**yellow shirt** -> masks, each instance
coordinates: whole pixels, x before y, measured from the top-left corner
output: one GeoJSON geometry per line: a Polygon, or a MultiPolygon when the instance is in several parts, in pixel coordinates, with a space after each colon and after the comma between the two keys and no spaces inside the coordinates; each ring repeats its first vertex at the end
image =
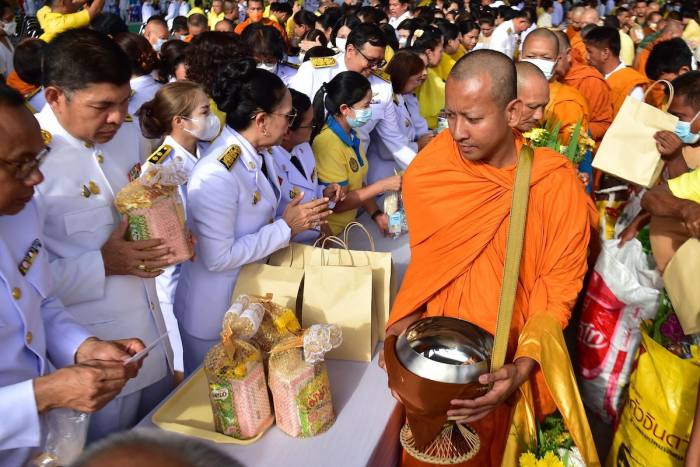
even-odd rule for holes
{"type": "Polygon", "coordinates": [[[620,30],[619,32],[621,43],[620,60],[627,66],[632,66],[634,61],[635,55],[635,46],[633,41],[631,37],[627,34],[620,30]]]}
{"type": "Polygon", "coordinates": [[[205,15],[206,17],[206,14],[202,8],[196,7],[194,7],[188,12],[187,17],[189,17],[195,13],[205,15]]]}
{"type": "Polygon", "coordinates": [[[89,26],[90,22],[90,15],[88,10],[82,10],[78,12],[69,14],[56,13],[52,11],[48,11],[42,15],[41,25],[44,32],[39,38],[46,42],[50,42],[59,34],[68,30],[81,28],[89,26]]]}
{"type": "Polygon", "coordinates": [[[226,124],[226,113],[218,109],[218,107],[214,100],[211,98],[209,98],[210,110],[212,114],[216,115],[217,119],[220,121],[221,127],[222,129],[226,124]]]}
{"type": "Polygon", "coordinates": [[[463,46],[460,44],[456,52],[452,54],[448,54],[455,62],[457,61],[461,58],[467,53],[463,46]]]}
{"type": "Polygon", "coordinates": [[[391,60],[395,54],[395,52],[391,46],[387,45],[385,48],[385,53],[384,60],[386,61],[387,65],[391,60]]]}
{"type": "Polygon", "coordinates": [[[691,172],[686,173],[678,177],[668,181],[668,185],[670,190],[675,197],[690,200],[700,204],[700,169],[696,169],[691,172]]]}
{"type": "Polygon", "coordinates": [[[418,100],[420,113],[426,120],[429,128],[435,129],[437,125],[437,118],[440,112],[444,108],[445,102],[445,83],[440,77],[434,68],[427,68],[427,80],[416,90],[416,96],[418,100]]]}
{"type": "Polygon", "coordinates": [[[46,5],[37,10],[36,15],[38,21],[40,26],[44,29],[43,22],[46,15],[47,14],[51,12],[50,6],[46,5]]]}
{"type": "MultiPolygon", "coordinates": [[[[361,189],[368,170],[368,164],[364,150],[360,145],[360,153],[362,161],[358,160],[353,148],[346,144],[325,124],[323,128],[313,141],[312,148],[316,159],[318,179],[320,183],[325,184],[337,183],[342,186],[347,186],[349,191],[361,189]]],[[[334,235],[341,233],[346,226],[356,218],[357,208],[346,212],[332,214],[327,219],[330,228],[334,235]]]]}
{"type": "Polygon", "coordinates": [[[445,82],[452,68],[456,62],[456,60],[446,53],[443,52],[441,59],[437,67],[434,68],[438,76],[445,82]]]}
{"type": "Polygon", "coordinates": [[[217,23],[223,20],[225,16],[223,10],[220,14],[216,15],[211,11],[207,14],[209,29],[213,31],[214,31],[217,23]]]}

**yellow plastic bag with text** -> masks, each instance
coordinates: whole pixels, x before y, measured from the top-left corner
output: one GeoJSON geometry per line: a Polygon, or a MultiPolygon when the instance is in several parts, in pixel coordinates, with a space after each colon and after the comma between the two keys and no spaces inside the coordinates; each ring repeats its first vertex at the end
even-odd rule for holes
{"type": "Polygon", "coordinates": [[[628,398],[624,406],[614,438],[613,445],[606,462],[606,466],[645,467],[683,467],[691,431],[696,405],[696,399],[700,377],[700,358],[696,357],[685,360],[678,357],[664,348],[643,331],[642,336],[642,344],[637,362],[637,367],[631,377],[628,398]]]}

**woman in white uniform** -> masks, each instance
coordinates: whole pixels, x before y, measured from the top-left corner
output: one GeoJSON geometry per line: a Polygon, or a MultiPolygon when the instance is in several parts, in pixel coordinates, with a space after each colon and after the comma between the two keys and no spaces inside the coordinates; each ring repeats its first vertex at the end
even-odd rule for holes
{"type": "MultiPolygon", "coordinates": [[[[399,123],[416,151],[420,151],[433,138],[433,133],[429,129],[425,119],[420,115],[417,97],[412,93],[425,81],[427,74],[426,64],[417,53],[406,50],[400,50],[394,56],[386,68],[386,72],[390,75],[394,94],[394,103],[399,123]]],[[[380,139],[376,139],[377,144],[369,145],[368,156],[370,162],[367,180],[369,184],[395,174],[399,168],[394,161],[392,154],[380,139]]]]}
{"type": "Polygon", "coordinates": [[[242,42],[246,45],[251,56],[255,58],[258,63],[258,67],[274,73],[287,85],[291,79],[297,72],[299,65],[283,61],[286,54],[285,42],[280,33],[273,27],[258,23],[247,26],[241,35],[242,42]]]}
{"type": "MultiPolygon", "coordinates": [[[[304,192],[308,196],[329,198],[331,205],[342,200],[346,192],[340,185],[334,183],[326,186],[319,184],[317,174],[314,154],[309,143],[313,126],[313,112],[310,99],[304,94],[291,88],[292,104],[297,114],[281,144],[272,148],[272,153],[281,188],[280,203],[277,210],[277,216],[281,217],[288,204],[300,193],[304,192]]],[[[294,237],[293,241],[303,243],[312,243],[320,236],[320,229],[310,229],[294,237]]]]}
{"type": "Polygon", "coordinates": [[[134,33],[125,32],[116,35],[114,39],[117,44],[128,56],[131,68],[132,77],[130,81],[132,92],[128,106],[128,113],[133,116],[144,103],[151,100],[161,86],[152,76],[153,71],[158,67],[158,56],[149,42],[144,37],[134,33]]]}
{"type": "Polygon", "coordinates": [[[262,260],[272,253],[288,245],[290,239],[305,230],[318,227],[330,213],[327,197],[301,204],[309,194],[301,194],[289,204],[279,219],[275,220],[281,193],[273,158],[269,149],[281,142],[295,116],[291,96],[281,79],[268,71],[257,68],[253,58],[229,62],[221,70],[211,92],[219,109],[226,113],[226,126],[194,168],[187,186],[187,215],[189,228],[197,238],[195,259],[182,264],[174,305],[183,344],[185,374],[191,373],[201,364],[207,352],[219,339],[223,315],[230,306],[232,294],[241,266],[262,260]]]}
{"type": "MultiPolygon", "coordinates": [[[[149,164],[164,165],[176,163],[181,164],[186,173],[190,174],[200,156],[200,142],[212,141],[220,132],[220,124],[218,118],[210,112],[209,100],[201,85],[190,81],[180,81],[165,85],[158,91],[153,99],[143,104],[137,114],[142,132],[149,139],[164,139],[162,145],[151,154],[142,170],[144,172],[149,164]]],[[[156,278],[156,287],[159,300],[167,327],[170,332],[170,338],[174,353],[176,371],[183,371],[182,348],[177,323],[172,312],[176,288],[180,272],[180,264],[168,268],[156,278]]],[[[185,206],[187,198],[187,183],[180,186],[180,194],[185,206]]]]}

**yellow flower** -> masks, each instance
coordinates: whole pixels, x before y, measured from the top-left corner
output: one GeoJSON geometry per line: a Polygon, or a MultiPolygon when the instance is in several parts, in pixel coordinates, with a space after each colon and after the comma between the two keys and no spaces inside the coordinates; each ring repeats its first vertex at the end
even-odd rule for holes
{"type": "Polygon", "coordinates": [[[552,452],[548,450],[540,461],[539,459],[537,466],[540,467],[564,467],[563,462],[552,452]]]}
{"type": "Polygon", "coordinates": [[[531,452],[522,453],[519,459],[519,467],[537,467],[538,461],[535,455],[531,452]]]}

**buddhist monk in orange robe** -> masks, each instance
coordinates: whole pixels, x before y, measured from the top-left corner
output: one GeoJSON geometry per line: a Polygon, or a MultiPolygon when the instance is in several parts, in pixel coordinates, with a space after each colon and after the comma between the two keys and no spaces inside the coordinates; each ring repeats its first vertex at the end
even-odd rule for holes
{"type": "Polygon", "coordinates": [[[631,96],[641,101],[644,100],[644,91],[650,82],[646,77],[630,67],[626,67],[621,62],[619,56],[621,47],[619,30],[608,27],[597,27],[588,33],[585,38],[586,46],[589,56],[589,64],[603,74],[611,90],[614,116],[618,112],[627,96],[631,96]]]}
{"type": "Polygon", "coordinates": [[[559,124],[559,136],[562,143],[567,144],[576,126],[580,123],[582,135],[587,133],[589,122],[589,107],[584,97],[574,88],[556,81],[555,68],[559,60],[559,42],[555,34],[548,29],[540,28],[531,32],[524,41],[521,56],[521,61],[530,61],[541,69],[549,81],[550,90],[549,102],[545,110],[545,120],[550,127],[559,124]]]}
{"type": "MultiPolygon", "coordinates": [[[[455,65],[446,83],[446,111],[449,127],[417,155],[403,178],[403,196],[410,231],[411,261],[387,325],[387,334],[396,335],[423,316],[449,316],[467,320],[490,332],[495,330],[515,172],[523,142],[513,129],[519,120],[523,105],[516,97],[515,65],[505,55],[486,49],[470,53],[455,65]]],[[[535,149],[522,260],[509,342],[507,364],[498,371],[479,377],[482,384],[494,383],[489,393],[475,400],[453,400],[447,415],[472,426],[481,438],[481,450],[464,465],[484,467],[499,466],[505,455],[507,465],[517,465],[517,436],[508,433],[511,418],[527,405],[540,417],[559,407],[587,466],[599,465],[562,338],[561,330],[567,324],[584,276],[591,223],[595,221],[594,209],[569,161],[553,150],[535,149]],[[560,391],[564,386],[571,397],[565,404],[560,391]],[[515,408],[505,400],[515,401],[515,408]]],[[[426,465],[404,453],[404,465],[426,465]]],[[[523,433],[519,441],[527,444],[532,439],[523,433]]]]}
{"type": "Polygon", "coordinates": [[[561,82],[576,89],[585,99],[589,108],[589,129],[591,136],[596,142],[600,142],[612,122],[613,116],[613,108],[610,88],[602,75],[593,67],[573,60],[570,46],[566,35],[560,31],[555,31],[559,44],[559,59],[555,69],[556,78],[561,82]]]}

